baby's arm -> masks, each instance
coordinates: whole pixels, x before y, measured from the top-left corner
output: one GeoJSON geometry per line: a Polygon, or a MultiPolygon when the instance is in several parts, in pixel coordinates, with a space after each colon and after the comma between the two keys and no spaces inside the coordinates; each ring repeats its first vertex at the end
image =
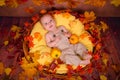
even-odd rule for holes
{"type": "Polygon", "coordinates": [[[70,37],[71,35],[71,34],[64,26],[60,26],[59,28],[61,31],[62,32],[63,32],[65,36],[70,37]]]}
{"type": "Polygon", "coordinates": [[[55,37],[57,38],[52,38],[51,34],[46,34],[46,42],[49,47],[56,47],[56,45],[60,39],[61,38],[55,37]]]}

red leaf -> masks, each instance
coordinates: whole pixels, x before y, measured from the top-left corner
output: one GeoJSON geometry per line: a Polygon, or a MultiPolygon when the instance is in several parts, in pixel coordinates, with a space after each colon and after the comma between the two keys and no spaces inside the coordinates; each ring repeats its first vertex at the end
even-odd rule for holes
{"type": "Polygon", "coordinates": [[[41,65],[39,65],[38,68],[39,71],[42,71],[43,70],[43,66],[41,65]]]}
{"type": "Polygon", "coordinates": [[[40,18],[38,17],[40,16],[36,15],[32,17],[32,21],[34,22],[38,22],[36,21],[40,18]]]}
{"type": "Polygon", "coordinates": [[[14,37],[16,34],[16,32],[11,31],[10,34],[11,37],[14,37]]]}
{"type": "Polygon", "coordinates": [[[33,42],[31,41],[30,41],[28,46],[30,47],[30,48],[34,46],[33,42]]]}
{"type": "Polygon", "coordinates": [[[73,70],[72,66],[68,64],[67,67],[68,70],[73,70]]]}
{"type": "Polygon", "coordinates": [[[26,9],[25,7],[25,11],[28,13],[32,13],[31,14],[34,12],[34,8],[32,7],[27,7],[26,9]]]}
{"type": "Polygon", "coordinates": [[[90,24],[85,24],[84,28],[86,29],[84,30],[88,30],[90,28],[90,24]]]}
{"type": "Polygon", "coordinates": [[[82,67],[83,66],[78,66],[76,69],[77,72],[81,71],[82,67]]]}
{"type": "Polygon", "coordinates": [[[27,27],[31,24],[28,22],[26,22],[24,23],[25,27],[27,27]]]}
{"type": "Polygon", "coordinates": [[[100,59],[100,57],[98,53],[96,54],[92,57],[96,60],[100,59]]]}
{"type": "Polygon", "coordinates": [[[86,71],[90,74],[93,72],[93,68],[90,68],[86,71]]]}

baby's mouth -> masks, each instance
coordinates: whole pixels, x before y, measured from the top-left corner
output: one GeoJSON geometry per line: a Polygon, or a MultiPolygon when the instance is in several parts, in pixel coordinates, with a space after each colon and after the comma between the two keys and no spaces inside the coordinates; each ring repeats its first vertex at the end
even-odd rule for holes
{"type": "Polygon", "coordinates": [[[49,28],[52,28],[54,26],[50,25],[49,28]]]}

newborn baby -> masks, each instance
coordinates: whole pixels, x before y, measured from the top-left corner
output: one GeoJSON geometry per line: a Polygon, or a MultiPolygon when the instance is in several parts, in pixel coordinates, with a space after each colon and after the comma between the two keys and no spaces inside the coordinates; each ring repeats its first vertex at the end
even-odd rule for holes
{"type": "Polygon", "coordinates": [[[79,65],[86,65],[90,63],[91,55],[87,54],[87,50],[85,46],[84,45],[80,43],[76,44],[72,45],[74,44],[70,44],[69,39],[68,39],[70,36],[71,35],[65,27],[63,26],[56,27],[56,23],[54,19],[51,15],[47,14],[46,14],[42,16],[40,20],[40,21],[43,26],[45,30],[48,30],[48,33],[46,35],[46,42],[49,47],[55,47],[61,50],[62,52],[61,56],[60,57],[61,60],[67,64],[78,66],[79,65]]]}

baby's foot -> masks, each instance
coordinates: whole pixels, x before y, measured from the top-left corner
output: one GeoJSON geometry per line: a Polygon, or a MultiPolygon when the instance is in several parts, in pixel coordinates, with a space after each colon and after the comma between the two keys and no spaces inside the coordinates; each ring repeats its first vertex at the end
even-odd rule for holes
{"type": "Polygon", "coordinates": [[[80,65],[86,65],[90,64],[90,60],[81,60],[80,63],[80,65]]]}

